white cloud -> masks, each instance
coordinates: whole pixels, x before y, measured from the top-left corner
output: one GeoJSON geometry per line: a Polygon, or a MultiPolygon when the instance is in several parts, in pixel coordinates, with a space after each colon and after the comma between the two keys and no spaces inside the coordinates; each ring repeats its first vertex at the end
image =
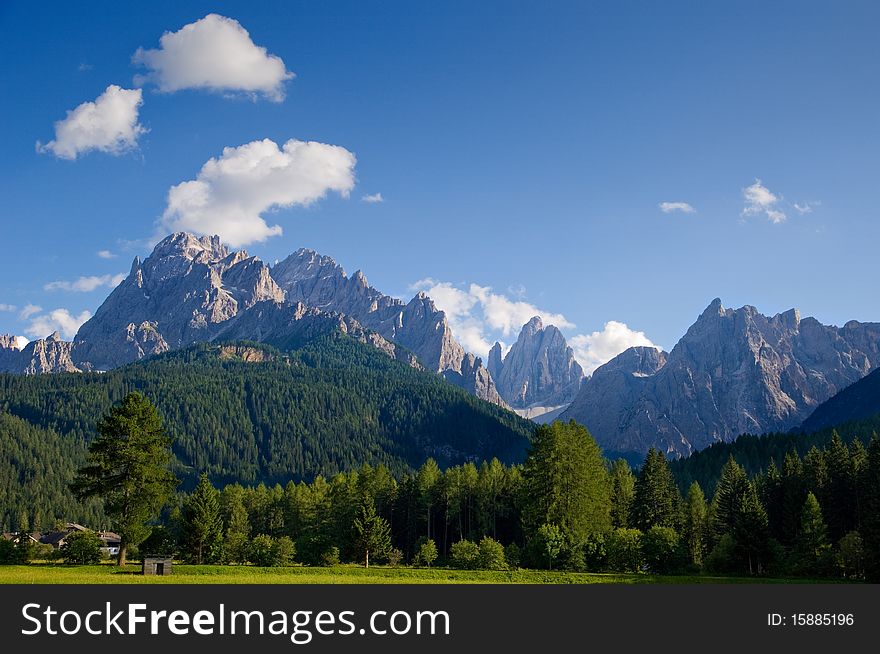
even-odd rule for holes
{"type": "Polygon", "coordinates": [[[516,338],[523,325],[536,315],[541,316],[545,325],[552,324],[560,328],[571,328],[575,326],[561,314],[545,311],[525,301],[513,300],[506,296],[492,292],[491,287],[472,284],[462,289],[450,283],[427,278],[412,284],[411,289],[424,291],[433,299],[436,306],[445,312],[453,333],[467,350],[485,359],[495,340],[516,338]]]}
{"type": "Polygon", "coordinates": [[[0,303],[0,312],[15,312],[17,308],[15,305],[0,303]]]}
{"type": "Polygon", "coordinates": [[[76,292],[90,292],[100,287],[105,287],[114,288],[125,279],[125,274],[121,273],[116,275],[88,276],[82,276],[72,281],[58,280],[44,285],[44,290],[49,291],[62,290],[76,292]]]}
{"type": "Polygon", "coordinates": [[[785,221],[787,217],[783,211],[777,208],[779,201],[783,198],[774,194],[766,187],[765,187],[760,179],[756,179],[752,185],[745,188],[742,191],[745,203],[741,216],[748,216],[765,214],[770,221],[775,224],[779,224],[785,221]]]}
{"type": "Polygon", "coordinates": [[[19,350],[23,350],[26,345],[30,342],[26,337],[18,335],[13,338],[15,338],[16,344],[19,350]]]}
{"type": "Polygon", "coordinates": [[[112,259],[117,257],[117,255],[108,250],[99,250],[96,254],[99,258],[106,259],[112,259]]]}
{"type": "Polygon", "coordinates": [[[363,195],[360,200],[367,203],[380,203],[384,202],[384,198],[381,192],[377,193],[368,195],[363,195]]]}
{"type": "Polygon", "coordinates": [[[205,89],[215,91],[237,91],[261,95],[277,103],[284,99],[284,82],[294,77],[280,57],[268,54],[267,49],[254,44],[249,34],[238,21],[215,14],[210,14],[195,22],[186,25],[177,32],[166,32],[160,39],[160,48],[151,50],[137,49],[131,61],[150,70],[147,74],[136,77],[136,83],[154,82],[163,93],[185,89],[205,89]]]}
{"type": "Polygon", "coordinates": [[[42,307],[32,304],[27,304],[18,315],[21,320],[26,320],[32,316],[42,311],[42,307]]]}
{"type": "Polygon", "coordinates": [[[183,182],[169,189],[166,208],[160,222],[162,227],[175,231],[183,230],[204,234],[218,234],[229,245],[237,247],[283,233],[280,225],[269,226],[261,214],[281,208],[311,205],[332,190],[347,198],[354,185],[355,155],[342,147],[315,142],[305,142],[291,139],[280,148],[273,140],[266,139],[235,147],[226,147],[219,158],[213,158],[205,163],[194,180],[183,182]]]}
{"type": "Polygon", "coordinates": [[[685,202],[661,202],[658,206],[663,213],[670,213],[678,211],[685,213],[695,213],[696,211],[691,205],[685,202]]]}
{"type": "Polygon", "coordinates": [[[567,340],[572,348],[578,361],[584,370],[585,374],[590,375],[597,368],[627,349],[636,346],[658,347],[648,339],[644,332],[631,330],[625,323],[615,321],[607,321],[602,331],[596,331],[588,335],[577,335],[567,340]]]}
{"type": "Polygon", "coordinates": [[[62,337],[69,340],[73,338],[81,325],[91,317],[91,313],[86,310],[77,315],[70,313],[67,309],[59,308],[45,314],[41,313],[32,317],[29,324],[25,329],[25,333],[32,338],[44,338],[55,331],[61,332],[62,337]]]}
{"type": "Polygon", "coordinates": [[[85,102],[67,113],[67,117],[55,123],[55,139],[43,145],[38,141],[36,145],[37,152],[50,152],[60,159],[74,160],[81,154],[94,150],[117,155],[137,147],[138,137],[147,131],[138,121],[139,107],[143,104],[141,89],[127,90],[111,84],[94,102],[85,102]]]}

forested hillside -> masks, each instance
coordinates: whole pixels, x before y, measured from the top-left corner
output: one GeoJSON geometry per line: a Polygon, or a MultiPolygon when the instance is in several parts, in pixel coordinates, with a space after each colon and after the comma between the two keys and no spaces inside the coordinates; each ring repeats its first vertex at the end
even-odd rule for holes
{"type": "Polygon", "coordinates": [[[851,385],[817,407],[813,413],[802,423],[802,431],[810,432],[851,421],[863,420],[872,416],[880,415],[880,370],[877,370],[851,385]]]}
{"type": "Polygon", "coordinates": [[[532,429],[531,424],[510,412],[480,400],[433,374],[396,362],[374,348],[333,331],[290,353],[255,344],[218,345],[205,343],[100,374],[69,374],[34,376],[0,375],[0,410],[4,415],[0,483],[3,487],[23,485],[3,507],[10,523],[23,507],[32,512],[37,497],[52,514],[69,519],[94,517],[80,512],[70,516],[55,494],[63,491],[94,432],[98,418],[130,391],[140,391],[156,404],[175,438],[176,472],[190,487],[197,473],[206,471],[214,480],[247,484],[305,479],[357,468],[366,463],[383,464],[397,475],[416,467],[432,456],[443,466],[496,457],[507,463],[522,461],[532,429]]]}
{"type": "Polygon", "coordinates": [[[880,415],[862,420],[854,421],[810,433],[797,432],[768,434],[758,436],[747,434],[730,443],[717,443],[686,458],[671,462],[671,468],[680,489],[684,492],[695,480],[703,489],[714,489],[723,467],[731,456],[751,475],[767,470],[772,460],[780,470],[788,453],[795,452],[802,458],[814,447],[821,449],[831,442],[834,432],[838,432],[843,442],[849,444],[858,439],[866,447],[874,434],[880,433],[880,415]]]}

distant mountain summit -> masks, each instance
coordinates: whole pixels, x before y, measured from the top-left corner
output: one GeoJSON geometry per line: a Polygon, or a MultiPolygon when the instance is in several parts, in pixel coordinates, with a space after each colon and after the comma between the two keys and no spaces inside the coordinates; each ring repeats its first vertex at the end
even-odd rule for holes
{"type": "MultiPolygon", "coordinates": [[[[535,409],[553,410],[571,402],[577,394],[584,373],[561,332],[553,325],[544,326],[540,317],[536,316],[524,325],[517,340],[503,359],[501,355],[501,344],[496,342],[489,354],[489,371],[496,383],[500,394],[511,407],[522,410],[535,409]]],[[[537,416],[545,411],[538,411],[537,416]]]]}
{"type": "Polygon", "coordinates": [[[0,372],[7,372],[30,375],[46,373],[73,372],[78,371],[71,358],[72,344],[63,340],[57,331],[44,339],[38,339],[27,343],[24,347],[20,347],[16,337],[9,335],[0,335],[0,372]]]}
{"type": "Polygon", "coordinates": [[[80,369],[106,370],[151,355],[186,346],[196,342],[212,340],[222,324],[259,302],[266,301],[284,302],[284,294],[272,278],[265,263],[244,251],[230,252],[216,236],[199,238],[187,233],[175,233],[162,240],[143,262],[135,257],[128,276],[111,293],[89,321],[83,324],[74,338],[73,360],[80,369]]]}
{"type": "Polygon", "coordinates": [[[217,236],[198,237],[181,231],[163,239],[145,260],[135,257],[128,276],[112,291],[90,320],[81,326],[71,345],[56,337],[31,343],[21,352],[11,336],[0,344],[0,370],[14,372],[47,372],[107,370],[147,357],[201,342],[236,339],[252,340],[277,344],[297,342],[335,328],[390,355],[427,368],[485,400],[505,406],[481,360],[466,352],[454,337],[445,316],[423,292],[406,304],[371,287],[360,270],[350,277],[333,259],[303,248],[272,268],[244,251],[230,251],[217,236]]]}
{"type": "Polygon", "coordinates": [[[285,294],[288,302],[301,302],[308,306],[341,313],[355,319],[367,328],[412,351],[425,367],[441,374],[450,381],[483,399],[498,404],[504,404],[488,371],[482,364],[482,360],[466,352],[454,337],[444,312],[439,310],[425,293],[421,292],[407,303],[382,293],[369,285],[366,277],[360,270],[350,277],[333,259],[308,249],[300,249],[273,267],[271,273],[285,294]]]}
{"type": "Polygon", "coordinates": [[[751,306],[726,310],[718,298],[711,303],[668,355],[652,349],[631,348],[595,371],[562,417],[585,423],[603,447],[614,450],[644,452],[653,445],[673,455],[685,455],[719,441],[731,441],[741,434],[783,431],[799,425],[816,406],[880,366],[880,324],[851,321],[842,327],[825,326],[813,318],[802,318],[795,309],[767,318],[751,306]]]}

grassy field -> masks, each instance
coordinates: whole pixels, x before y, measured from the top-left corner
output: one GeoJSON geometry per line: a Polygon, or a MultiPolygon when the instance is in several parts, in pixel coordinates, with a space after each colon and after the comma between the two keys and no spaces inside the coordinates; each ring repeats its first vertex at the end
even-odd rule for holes
{"type": "Polygon", "coordinates": [[[410,584],[587,584],[618,583],[633,584],[656,583],[676,584],[691,583],[807,583],[809,580],[766,579],[699,576],[655,576],[640,574],[613,574],[581,573],[531,570],[499,571],[469,571],[442,569],[373,567],[368,570],[361,567],[344,565],[328,568],[293,567],[283,568],[263,568],[247,566],[213,566],[175,565],[173,575],[168,577],[142,576],[138,565],[131,565],[122,571],[112,564],[88,566],[70,566],[58,564],[34,564],[26,566],[0,566],[0,584],[263,584],[385,584],[389,583],[410,584]]]}

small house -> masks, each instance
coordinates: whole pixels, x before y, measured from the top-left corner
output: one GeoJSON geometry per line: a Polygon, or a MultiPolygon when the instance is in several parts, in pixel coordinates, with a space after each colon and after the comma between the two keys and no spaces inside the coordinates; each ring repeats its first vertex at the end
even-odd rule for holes
{"type": "Polygon", "coordinates": [[[142,565],[142,575],[151,575],[166,576],[172,574],[172,557],[144,557],[142,565]]]}

